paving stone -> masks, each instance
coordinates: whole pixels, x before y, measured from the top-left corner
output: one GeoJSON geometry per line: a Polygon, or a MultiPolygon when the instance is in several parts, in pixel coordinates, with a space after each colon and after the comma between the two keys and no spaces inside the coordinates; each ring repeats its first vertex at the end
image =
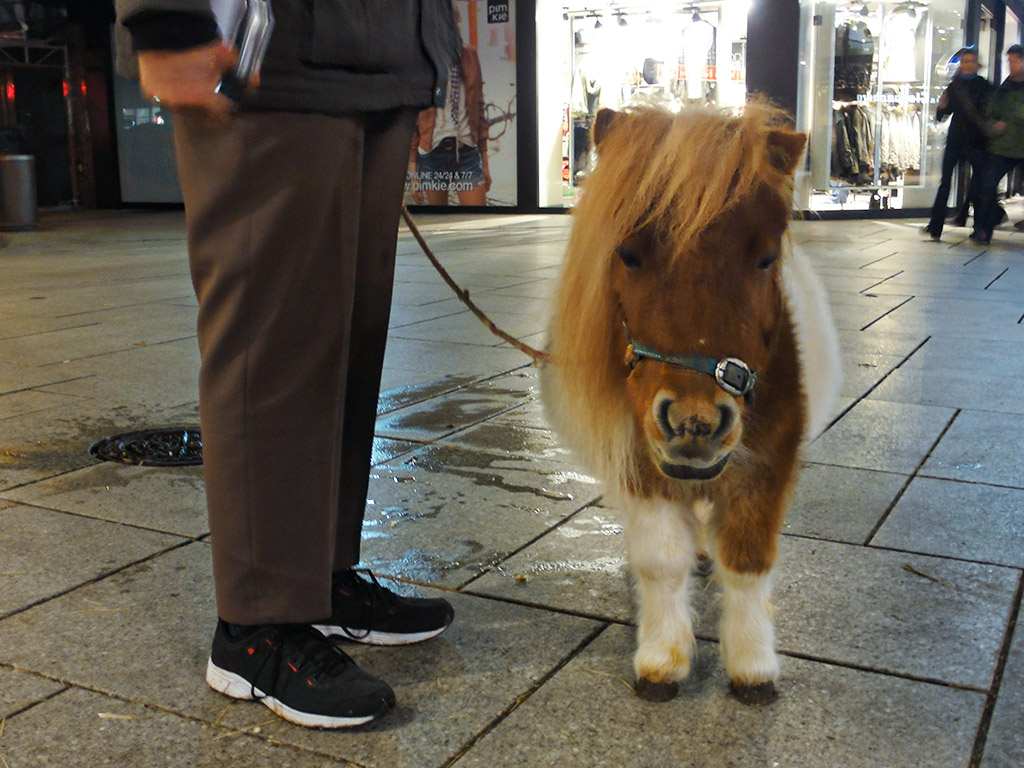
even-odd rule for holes
{"type": "Polygon", "coordinates": [[[0,642],[9,663],[78,685],[237,730],[261,726],[262,735],[370,766],[441,765],[560,662],[601,625],[588,620],[465,595],[447,594],[456,609],[456,622],[439,638],[416,646],[389,648],[353,645],[345,649],[363,666],[390,682],[396,691],[399,708],[373,727],[353,732],[321,732],[267,721],[274,716],[262,704],[230,700],[206,688],[203,679],[215,614],[207,544],[193,544],[0,622],[0,642]]]}
{"type": "MultiPolygon", "coordinates": [[[[0,644],[5,662],[68,683],[152,705],[214,723],[229,700],[207,688],[203,681],[216,615],[214,604],[209,545],[199,542],[176,549],[0,621],[0,644]]],[[[247,726],[266,718],[261,711],[247,726]]]]}
{"type": "Polygon", "coordinates": [[[1024,567],[1024,518],[1020,515],[1024,506],[1024,490],[995,487],[971,483],[917,477],[912,482],[872,541],[873,545],[977,561],[986,561],[1020,568],[1024,567]]]}
{"type": "Polygon", "coordinates": [[[582,511],[468,586],[470,592],[622,622],[630,622],[633,616],[626,546],[618,512],[600,507],[592,507],[582,511]]]}
{"type": "Polygon", "coordinates": [[[474,383],[444,395],[390,412],[376,421],[375,434],[391,437],[426,442],[478,423],[509,409],[535,396],[535,380],[529,378],[525,387],[511,375],[474,383]]]}
{"type": "Polygon", "coordinates": [[[724,768],[732,766],[800,766],[804,768],[878,768],[911,768],[967,765],[973,734],[982,713],[982,694],[790,658],[784,659],[779,700],[766,707],[743,706],[727,694],[727,679],[716,658],[717,648],[701,642],[694,671],[675,700],[657,705],[637,698],[630,689],[633,631],[614,625],[491,731],[458,764],[465,767],[503,765],[560,766],[688,766],[694,768],[724,768]]]}
{"type": "Polygon", "coordinates": [[[1006,340],[967,339],[959,337],[933,337],[905,361],[903,367],[911,369],[928,369],[934,372],[941,372],[946,370],[969,371],[984,375],[1001,375],[1012,377],[1024,376],[1024,360],[1019,354],[1019,342],[1006,340]]]}
{"type": "MultiPolygon", "coordinates": [[[[602,625],[597,622],[465,595],[447,594],[456,611],[455,623],[435,641],[404,648],[354,647],[349,651],[362,666],[383,677],[395,688],[398,707],[376,726],[361,731],[327,732],[297,727],[282,721],[262,726],[264,736],[376,768],[442,766],[566,658],[602,625]]],[[[231,708],[223,721],[226,726],[248,724],[253,719],[252,710],[264,709],[253,703],[231,708]]]]}
{"type": "Polygon", "coordinates": [[[87,582],[113,570],[180,543],[182,539],[178,537],[75,516],[44,509],[15,506],[0,512],[0,528],[4,533],[0,546],[0,614],[4,615],[87,582]]]}
{"type": "Polygon", "coordinates": [[[371,458],[371,465],[375,466],[389,462],[393,460],[397,457],[417,449],[422,445],[422,444],[404,440],[397,440],[389,438],[375,437],[373,443],[371,458]]]}
{"type": "MultiPolygon", "coordinates": [[[[0,667],[0,721],[45,699],[52,696],[65,688],[61,683],[38,676],[19,671],[6,667],[0,667]]],[[[3,754],[4,742],[0,739],[0,754],[3,754]]]]}
{"type": "Polygon", "coordinates": [[[1024,628],[1018,618],[1007,663],[1003,676],[998,698],[989,727],[981,768],[1006,768],[1024,765],[1024,628]]]}
{"type": "MultiPolygon", "coordinates": [[[[787,652],[876,670],[987,690],[991,682],[1020,572],[1013,569],[787,536],[782,538],[773,595],[779,648],[787,652]]],[[[709,634],[717,624],[719,606],[709,599],[697,607],[709,634]]]]}
{"type": "Polygon", "coordinates": [[[979,371],[949,370],[926,368],[900,368],[868,396],[872,399],[960,408],[976,408],[980,405],[986,409],[1003,413],[1024,414],[1024,395],[1016,388],[1007,385],[1011,378],[1003,374],[984,373],[979,371]]]}
{"type": "Polygon", "coordinates": [[[93,397],[108,402],[139,404],[145,408],[159,411],[167,405],[198,401],[199,354],[196,338],[190,337],[163,343],[147,344],[75,360],[61,367],[65,376],[76,376],[74,380],[46,386],[44,391],[62,394],[93,397]]]}
{"type": "MultiPolygon", "coordinates": [[[[393,330],[390,335],[394,338],[417,339],[446,342],[453,341],[465,344],[495,346],[502,343],[502,339],[493,333],[473,313],[466,313],[404,325],[393,330]]],[[[488,306],[486,296],[478,299],[478,304],[488,315],[498,328],[517,338],[543,331],[547,325],[545,315],[530,315],[518,313],[501,313],[488,306]]]]}
{"type": "Polygon", "coordinates": [[[379,467],[371,475],[368,504],[364,522],[362,554],[364,566],[396,576],[446,586],[458,586],[499,561],[551,526],[597,497],[596,485],[560,464],[550,465],[535,460],[439,447],[422,449],[396,467],[379,467]]]}
{"type": "Polygon", "coordinates": [[[908,355],[929,337],[927,333],[878,332],[877,324],[866,331],[839,330],[840,349],[843,360],[858,359],[864,355],[883,355],[902,358],[908,355]]]}
{"type": "Polygon", "coordinates": [[[238,733],[80,689],[72,689],[6,722],[0,752],[9,768],[113,765],[119,768],[156,768],[160,766],[193,766],[197,768],[219,768],[223,766],[273,766],[277,768],[317,768],[321,766],[343,764],[328,757],[278,745],[250,733],[238,733]]]}
{"type": "Polygon", "coordinates": [[[0,394],[0,421],[9,418],[43,411],[77,401],[78,397],[37,390],[25,390],[6,394],[0,394]]]}
{"type": "Polygon", "coordinates": [[[96,464],[96,459],[89,454],[90,445],[104,437],[148,428],[196,422],[196,404],[150,408],[134,403],[112,403],[96,400],[78,400],[71,404],[3,420],[0,435],[0,493],[20,485],[96,464]]]}
{"type": "Polygon", "coordinates": [[[1016,449],[1016,437],[1024,426],[1024,415],[982,411],[964,410],[958,416],[930,456],[921,471],[923,475],[1024,488],[1024,466],[1016,449]]]}
{"type": "MultiPolygon", "coordinates": [[[[829,661],[980,688],[989,686],[1018,576],[1013,570],[786,536],[781,539],[773,597],[780,650],[829,661]]],[[[624,540],[601,530],[615,532],[615,514],[607,517],[595,512],[572,519],[467,587],[473,592],[622,621],[631,621],[624,540]]],[[[719,587],[709,580],[696,578],[691,588],[697,635],[717,639],[720,616],[719,587]]]]}
{"type": "Polygon", "coordinates": [[[869,400],[863,400],[811,445],[804,458],[812,462],[907,474],[915,471],[955,413],[953,409],[869,400]]]}
{"type": "Polygon", "coordinates": [[[528,458],[540,461],[563,463],[569,468],[576,465],[570,452],[560,446],[556,435],[546,427],[527,426],[527,422],[535,423],[536,410],[525,411],[526,406],[518,406],[475,426],[443,438],[438,444],[461,447],[466,449],[528,458]]]}
{"type": "Polygon", "coordinates": [[[113,462],[101,462],[89,467],[25,486],[3,494],[5,498],[85,516],[143,527],[189,537],[200,537],[208,532],[205,496],[201,466],[161,467],[139,467],[113,462]]]}
{"type": "Polygon", "coordinates": [[[792,502],[784,523],[783,531],[790,534],[860,544],[865,543],[879,521],[888,509],[907,480],[904,475],[842,467],[812,464],[805,464],[802,468],[792,502]]]}
{"type": "Polygon", "coordinates": [[[840,391],[842,395],[858,398],[863,396],[900,365],[904,358],[886,355],[865,355],[857,360],[844,359],[842,387],[840,391]]]}
{"type": "Polygon", "coordinates": [[[525,361],[521,352],[515,349],[490,346],[465,345],[453,342],[441,342],[394,338],[387,343],[385,355],[385,366],[432,374],[437,380],[449,375],[483,377],[514,370],[523,366],[525,361]]]}

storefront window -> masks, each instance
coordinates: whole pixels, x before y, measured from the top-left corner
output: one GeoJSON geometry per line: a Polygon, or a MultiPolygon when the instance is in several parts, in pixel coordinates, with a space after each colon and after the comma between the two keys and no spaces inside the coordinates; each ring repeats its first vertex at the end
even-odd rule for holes
{"type": "Polygon", "coordinates": [[[594,116],[601,107],[616,109],[640,103],[656,103],[674,110],[688,104],[741,108],[746,98],[746,37],[749,0],[719,0],[715,2],[683,3],[654,2],[623,7],[609,2],[560,2],[557,9],[563,24],[545,25],[556,6],[541,1],[538,6],[538,25],[541,30],[559,27],[560,37],[538,38],[538,70],[542,78],[559,68],[561,89],[539,89],[542,205],[572,205],[593,160],[589,138],[594,116]],[[559,128],[550,117],[555,107],[560,110],[559,128]],[[557,139],[557,152],[548,152],[553,139],[557,139]]]}
{"type": "Polygon", "coordinates": [[[819,211],[906,208],[930,208],[937,186],[947,125],[934,123],[935,106],[952,73],[951,61],[963,43],[962,22],[965,10],[964,0],[935,0],[928,2],[839,2],[831,1],[803,3],[798,126],[809,135],[808,169],[797,177],[797,202],[800,208],[819,211]]]}
{"type": "Polygon", "coordinates": [[[1004,50],[1014,44],[1019,44],[1021,41],[1021,20],[1007,7],[1006,12],[1004,26],[1004,50]]]}

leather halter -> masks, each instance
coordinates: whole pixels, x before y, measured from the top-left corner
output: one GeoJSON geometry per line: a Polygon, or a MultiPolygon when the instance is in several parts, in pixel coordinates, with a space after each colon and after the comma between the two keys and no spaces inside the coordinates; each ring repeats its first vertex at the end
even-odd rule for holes
{"type": "Polygon", "coordinates": [[[643,359],[651,359],[662,363],[712,376],[720,388],[734,397],[742,397],[748,400],[752,399],[754,386],[757,376],[743,360],[733,357],[726,357],[718,359],[698,354],[684,355],[671,355],[662,353],[652,348],[639,344],[632,339],[627,324],[623,322],[627,338],[626,361],[632,371],[643,359]]]}

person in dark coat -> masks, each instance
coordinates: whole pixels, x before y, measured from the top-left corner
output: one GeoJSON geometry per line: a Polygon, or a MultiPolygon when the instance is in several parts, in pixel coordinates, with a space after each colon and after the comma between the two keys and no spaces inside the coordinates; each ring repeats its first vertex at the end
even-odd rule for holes
{"type": "Polygon", "coordinates": [[[190,271],[198,300],[199,404],[218,620],[205,675],[210,687],[233,698],[260,700],[280,716],[301,725],[330,728],[361,725],[395,707],[394,690],[342,653],[335,636],[384,646],[418,642],[441,633],[453,619],[452,606],[442,598],[399,598],[367,572],[356,572],[392,292],[399,217],[411,136],[419,109],[443,105],[447,73],[461,52],[450,0],[271,0],[276,20],[257,88],[243,94],[237,108],[217,89],[222,76],[233,68],[238,53],[224,42],[209,0],[118,0],[119,70],[129,74],[137,62],[142,92],[172,110],[178,171],[185,204],[190,271]]]}
{"type": "Polygon", "coordinates": [[[990,156],[986,166],[986,175],[980,187],[981,205],[975,217],[975,226],[969,238],[978,244],[989,244],[994,229],[1000,222],[1001,209],[997,202],[998,184],[1005,175],[1015,168],[1024,166],[1024,47],[1015,43],[1006,50],[1006,57],[1009,73],[1007,77],[990,98],[987,113],[991,126],[991,137],[989,141],[990,156]]]}
{"type": "Polygon", "coordinates": [[[968,199],[974,202],[976,216],[980,198],[979,189],[984,176],[987,155],[984,117],[988,98],[992,90],[991,84],[978,74],[980,65],[976,51],[964,48],[960,53],[960,62],[958,70],[940,98],[935,119],[940,122],[952,114],[942,162],[941,179],[929,222],[923,230],[935,240],[940,239],[947,214],[947,203],[950,193],[953,171],[961,161],[968,161],[972,170],[968,199]]]}

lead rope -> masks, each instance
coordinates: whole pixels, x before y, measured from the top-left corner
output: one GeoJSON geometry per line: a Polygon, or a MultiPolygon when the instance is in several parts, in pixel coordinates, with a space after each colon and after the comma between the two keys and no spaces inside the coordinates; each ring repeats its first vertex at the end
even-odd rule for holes
{"type": "Polygon", "coordinates": [[[463,289],[458,285],[441,264],[423,237],[404,204],[400,210],[404,220],[424,253],[447,284],[455,293],[462,302],[492,333],[508,343],[514,346],[538,363],[551,363],[551,357],[549,353],[541,351],[523,343],[498,327],[469,297],[469,292],[463,289]]]}

